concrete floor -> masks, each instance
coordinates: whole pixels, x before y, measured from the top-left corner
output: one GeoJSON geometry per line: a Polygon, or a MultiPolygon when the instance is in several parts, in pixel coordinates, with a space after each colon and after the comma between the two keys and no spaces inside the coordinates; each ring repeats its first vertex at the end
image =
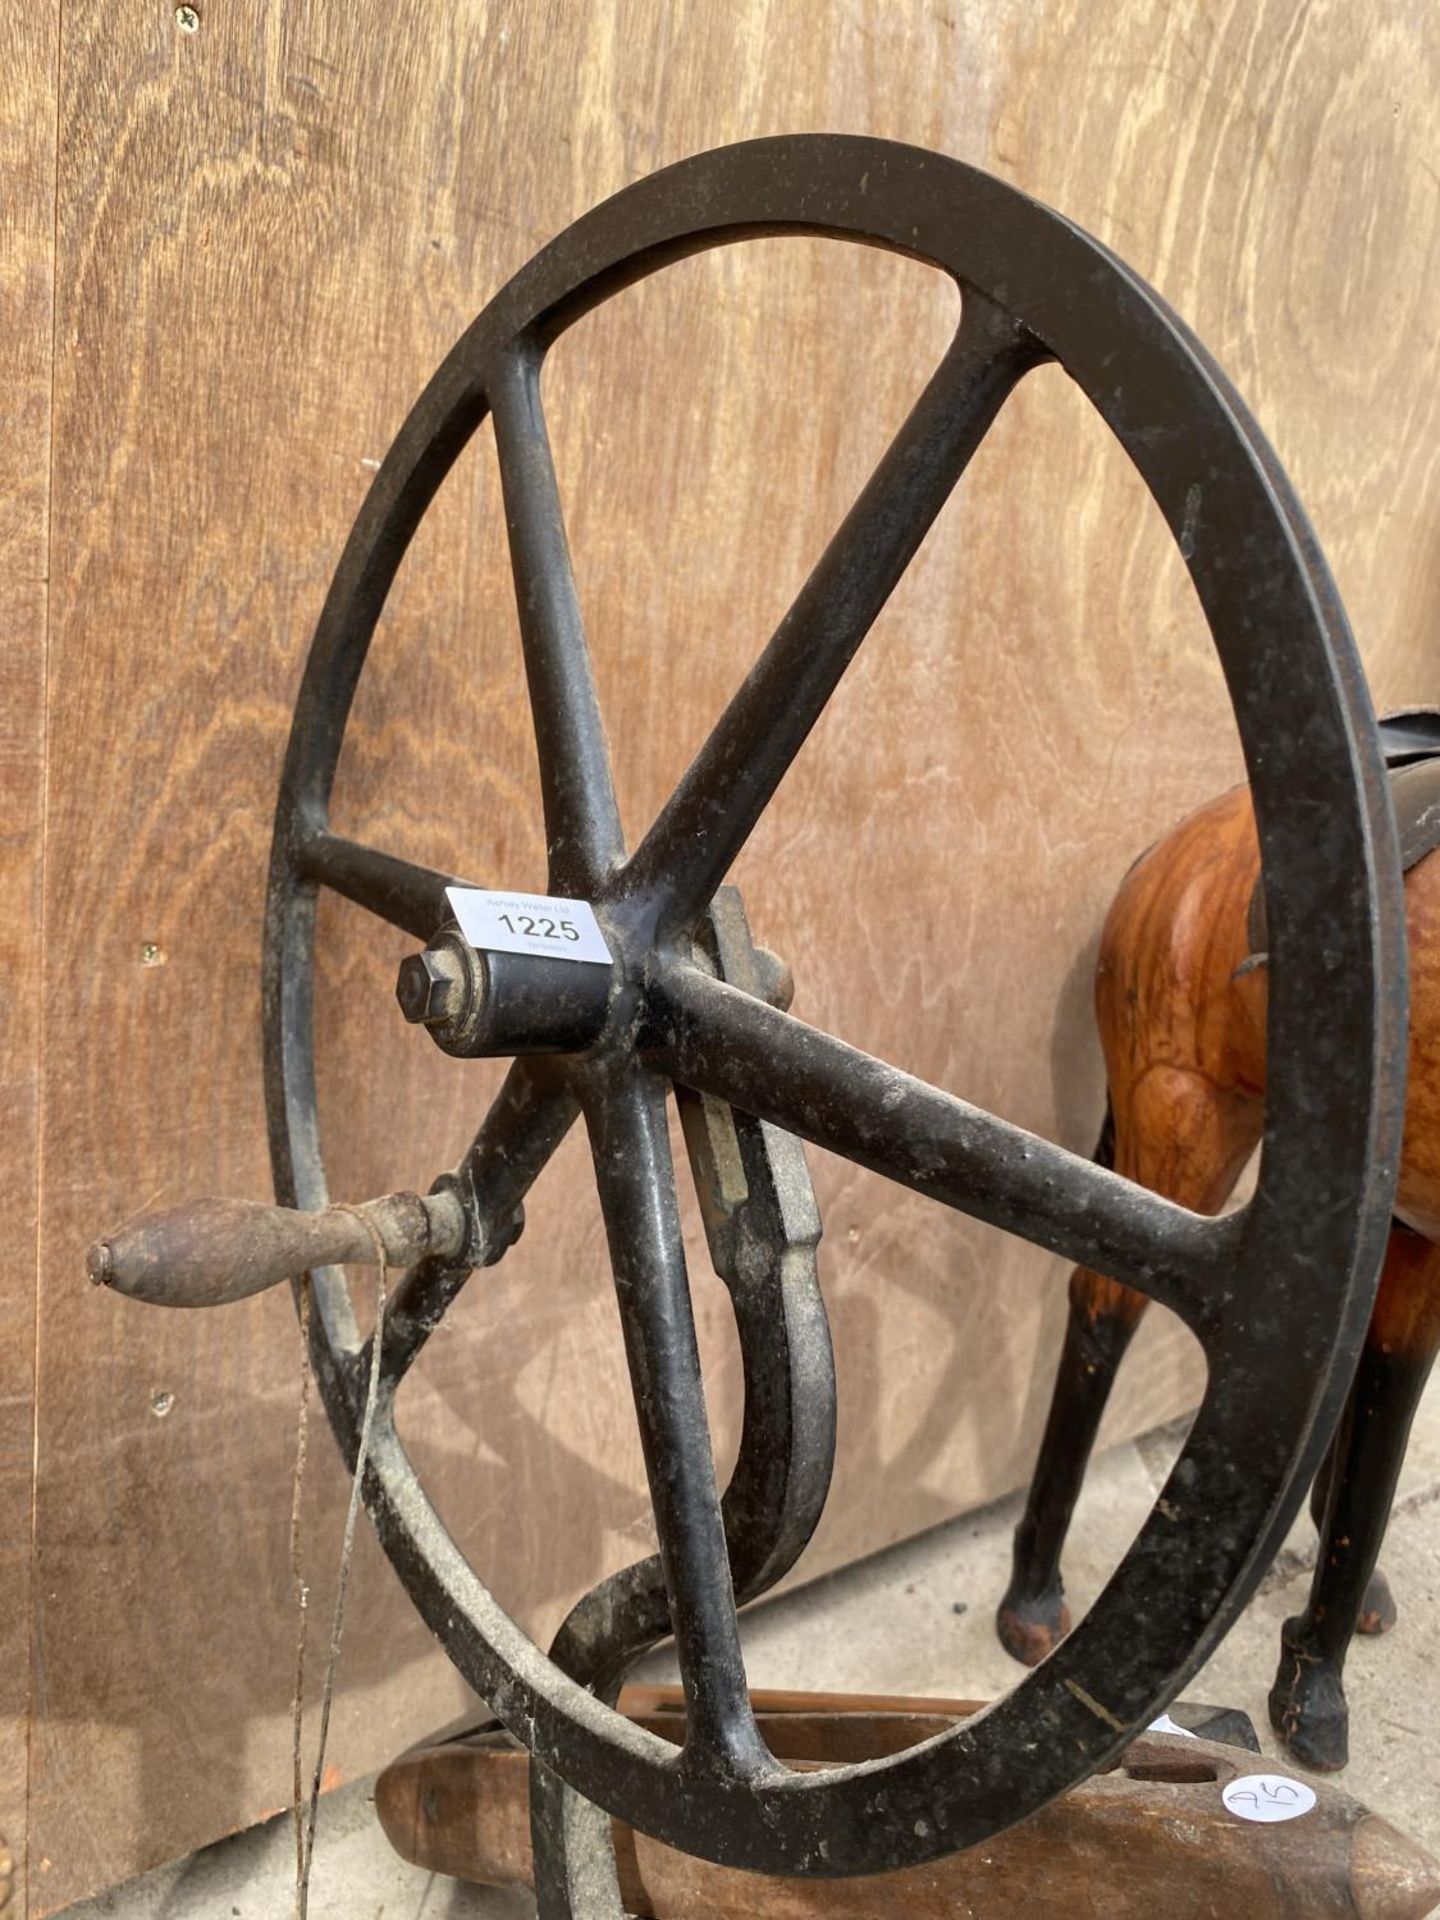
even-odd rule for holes
{"type": "MultiPolygon", "coordinates": [[[[991,1615],[1008,1573],[1009,1540],[1020,1502],[1013,1498],[747,1614],[745,1639],[751,1685],[969,1696],[1003,1692],[1017,1673],[994,1639],[991,1615]]],[[[1380,1640],[1357,1640],[1346,1675],[1352,1709],[1351,1764],[1340,1784],[1440,1855],[1440,1682],[1430,1632],[1440,1594],[1440,1378],[1436,1375],[1417,1421],[1384,1556],[1401,1615],[1396,1629],[1380,1640]]],[[[464,1887],[415,1870],[394,1857],[374,1821],[369,1782],[357,1782],[323,1802],[309,1908],[313,1920],[522,1920],[534,1912],[528,1898],[464,1887]]],[[[293,1842],[288,1821],[281,1817],[68,1911],[71,1920],[276,1920],[292,1912],[293,1842]]],[[[1150,1508],[1179,1439],[1169,1430],[1108,1452],[1091,1470],[1066,1566],[1067,1590],[1077,1613],[1092,1599],[1150,1508]]],[[[1302,1519],[1243,1620],[1187,1692],[1189,1698],[1245,1708],[1273,1754],[1265,1708],[1283,1618],[1300,1608],[1314,1561],[1314,1533],[1302,1519]]],[[[669,1677],[664,1659],[656,1659],[645,1677],[669,1677]]]]}

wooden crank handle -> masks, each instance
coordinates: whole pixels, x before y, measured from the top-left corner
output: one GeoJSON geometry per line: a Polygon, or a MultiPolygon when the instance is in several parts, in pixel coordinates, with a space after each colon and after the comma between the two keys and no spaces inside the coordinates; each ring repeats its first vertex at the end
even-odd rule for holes
{"type": "Polygon", "coordinates": [[[206,1307],[238,1301],[320,1266],[376,1262],[376,1234],[390,1267],[408,1267],[426,1255],[454,1256],[465,1247],[467,1227],[463,1205],[457,1193],[443,1190],[425,1197],[405,1191],[351,1207],[337,1206],[309,1213],[243,1200],[204,1198],[180,1207],[144,1215],[88,1250],[87,1271],[92,1282],[139,1301],[173,1307],[206,1307]]]}

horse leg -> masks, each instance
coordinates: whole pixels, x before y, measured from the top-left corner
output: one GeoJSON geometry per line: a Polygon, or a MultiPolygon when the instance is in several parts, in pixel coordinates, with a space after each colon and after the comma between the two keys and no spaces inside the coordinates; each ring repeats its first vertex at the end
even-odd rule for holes
{"type": "Polygon", "coordinates": [[[1070,1613],[1064,1602],[1060,1560],[1088,1460],[1119,1365],[1148,1303],[1144,1295],[1078,1266],[1070,1280],[1068,1319],[1049,1412],[1024,1512],[1015,1532],[1011,1581],[997,1611],[997,1632],[1005,1650],[1028,1667],[1038,1664],[1070,1629],[1070,1613]]]}
{"type": "MultiPolygon", "coordinates": [[[[1368,1581],[1356,1624],[1356,1633],[1367,1636],[1377,1636],[1389,1631],[1398,1618],[1396,1605],[1385,1572],[1377,1564],[1368,1581]]],[[[1339,1434],[1338,1429],[1312,1485],[1309,1505],[1312,1522],[1318,1534],[1324,1535],[1326,1507],[1333,1475],[1339,1434]]]]}
{"type": "Polygon", "coordinates": [[[1335,1443],[1317,1567],[1305,1611],[1284,1623],[1280,1664],[1269,1701],[1271,1723],[1291,1754],[1302,1764],[1324,1772],[1340,1770],[1348,1760],[1348,1711],[1343,1688],[1343,1666],[1380,1550],[1415,1410],[1440,1342],[1440,1247],[1399,1227],[1391,1235],[1379,1291],[1357,1373],[1335,1443]]]}
{"type": "MultiPolygon", "coordinates": [[[[1016,1659],[1031,1667],[1044,1658],[1070,1628],[1060,1568],[1061,1555],[1096,1434],[1121,1362],[1148,1303],[1146,1297],[1105,1276],[1077,1267],[1070,1281],[1068,1322],[1045,1430],[1025,1509],[1015,1532],[1011,1580],[997,1611],[997,1631],[1003,1647],[1016,1659]]],[[[1107,1122],[1095,1158],[1138,1182],[1198,1211],[1212,1211],[1224,1202],[1259,1133],[1260,1108],[1252,1097],[1223,1089],[1197,1074],[1168,1069],[1150,1075],[1125,1108],[1126,1124],[1107,1122]]]]}

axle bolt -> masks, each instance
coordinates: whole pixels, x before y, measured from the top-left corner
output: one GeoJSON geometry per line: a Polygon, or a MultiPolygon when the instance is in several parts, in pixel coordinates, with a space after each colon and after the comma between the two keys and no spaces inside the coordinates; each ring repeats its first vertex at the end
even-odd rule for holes
{"type": "Polygon", "coordinates": [[[396,985],[396,996],[405,1019],[412,1024],[440,1025],[454,1018],[461,1010],[465,987],[463,966],[458,954],[442,947],[406,957],[399,968],[396,985]]]}
{"type": "Polygon", "coordinates": [[[763,947],[756,947],[755,957],[761,995],[767,1003],[781,1011],[788,1011],[794,999],[795,983],[790,966],[772,951],[763,947]]]}

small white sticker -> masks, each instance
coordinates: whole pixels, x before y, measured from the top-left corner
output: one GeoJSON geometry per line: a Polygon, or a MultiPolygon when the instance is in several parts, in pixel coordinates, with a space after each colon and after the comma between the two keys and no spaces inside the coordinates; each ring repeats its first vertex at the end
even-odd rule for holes
{"type": "Polygon", "coordinates": [[[1177,1724],[1167,1712],[1149,1724],[1148,1730],[1193,1739],[1198,1737],[1191,1730],[1177,1724]]]}
{"type": "Polygon", "coordinates": [[[590,903],[581,900],[450,886],[445,891],[465,940],[477,950],[491,949],[592,963],[609,964],[612,958],[590,903]]]}
{"type": "Polygon", "coordinates": [[[1317,1802],[1316,1792],[1305,1783],[1287,1777],[1267,1773],[1241,1776],[1229,1782],[1222,1791],[1223,1804],[1232,1814],[1246,1821],[1269,1824],[1284,1822],[1300,1817],[1314,1808],[1317,1802]]]}

